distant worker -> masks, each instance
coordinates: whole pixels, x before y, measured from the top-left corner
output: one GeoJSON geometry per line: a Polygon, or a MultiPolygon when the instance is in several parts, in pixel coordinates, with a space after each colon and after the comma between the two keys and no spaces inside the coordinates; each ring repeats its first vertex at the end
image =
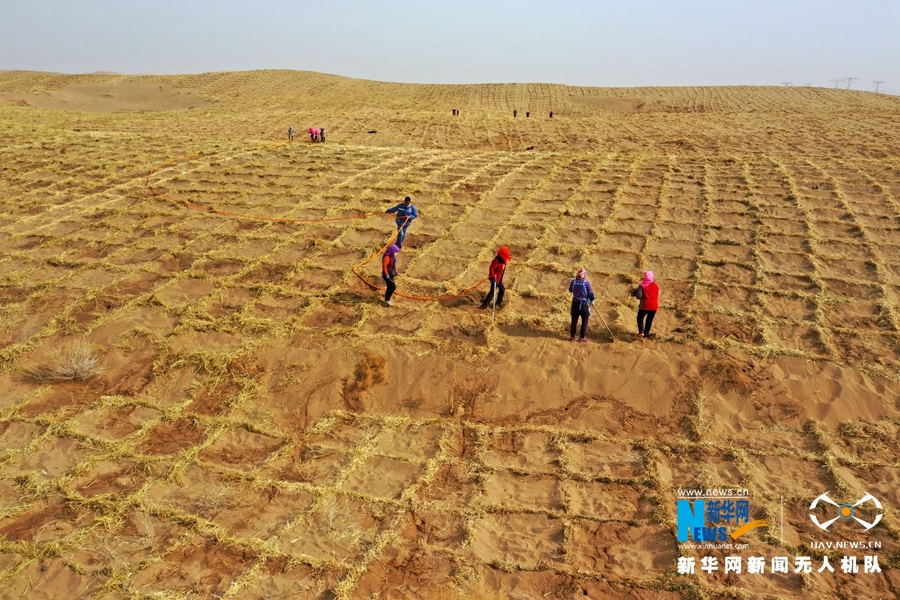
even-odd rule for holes
{"type": "Polygon", "coordinates": [[[387,213],[396,213],[396,224],[398,228],[398,232],[396,242],[397,248],[402,248],[407,231],[413,220],[417,218],[419,214],[415,206],[411,204],[411,200],[408,195],[403,202],[385,211],[387,213]]]}
{"type": "Polygon", "coordinates": [[[326,129],[322,128],[320,130],[320,142],[324,143],[326,139],[325,130],[326,129]]]}
{"type": "Polygon", "coordinates": [[[658,309],[659,286],[655,281],[654,273],[650,271],[643,272],[643,279],[632,294],[640,300],[637,316],[638,337],[643,338],[649,338],[653,320],[658,309]]]}
{"type": "Polygon", "coordinates": [[[387,306],[393,306],[391,298],[396,289],[396,284],[394,280],[397,274],[396,267],[396,256],[400,249],[397,245],[393,244],[385,251],[382,260],[382,277],[385,282],[386,286],[384,302],[387,306]]]}
{"type": "Polygon", "coordinates": [[[503,283],[503,278],[505,270],[511,259],[510,251],[507,246],[502,246],[498,251],[489,268],[490,290],[483,300],[480,307],[482,309],[488,308],[494,298],[495,290],[496,292],[496,300],[494,306],[498,307],[502,306],[505,290],[503,283]]]}
{"type": "Polygon", "coordinates": [[[576,278],[572,280],[569,286],[569,290],[573,295],[571,307],[570,311],[571,315],[571,320],[570,331],[571,341],[576,341],[576,329],[579,317],[581,318],[581,324],[579,342],[587,342],[587,331],[589,318],[591,314],[590,308],[593,304],[595,298],[591,284],[586,279],[587,271],[582,268],[577,271],[576,278]]]}
{"type": "Polygon", "coordinates": [[[517,110],[515,109],[514,108],[513,113],[514,119],[517,115],[517,110]]]}
{"type": "Polygon", "coordinates": [[[526,118],[529,118],[530,116],[530,110],[527,110],[526,113],[526,118]]]}
{"type": "Polygon", "coordinates": [[[294,128],[291,126],[289,126],[288,133],[289,139],[291,142],[294,138],[294,128]]]}
{"type": "Polygon", "coordinates": [[[315,139],[316,133],[314,128],[309,128],[309,134],[312,142],[315,142],[315,139]]]}
{"type": "Polygon", "coordinates": [[[457,116],[458,112],[457,108],[454,107],[452,110],[452,114],[453,116],[457,116]]]}
{"type": "Polygon", "coordinates": [[[553,119],[553,112],[552,109],[549,113],[549,118],[553,119]]]}

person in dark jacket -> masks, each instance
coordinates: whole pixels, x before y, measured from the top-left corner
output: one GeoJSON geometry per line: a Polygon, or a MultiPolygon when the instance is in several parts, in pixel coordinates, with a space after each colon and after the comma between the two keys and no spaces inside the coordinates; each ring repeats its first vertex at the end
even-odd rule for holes
{"type": "Polygon", "coordinates": [[[504,297],[505,289],[503,282],[503,278],[505,270],[511,259],[510,251],[505,245],[499,249],[497,254],[490,264],[489,271],[489,277],[491,286],[480,307],[482,309],[486,309],[491,303],[494,297],[495,291],[497,295],[495,307],[502,306],[504,297]]]}
{"type": "Polygon", "coordinates": [[[386,210],[386,213],[393,213],[397,215],[395,221],[398,228],[398,233],[395,244],[401,249],[408,229],[414,219],[418,218],[419,214],[415,206],[411,204],[411,200],[408,195],[403,202],[391,208],[386,210]]]}
{"type": "Polygon", "coordinates": [[[387,306],[393,306],[391,298],[396,289],[396,284],[394,280],[397,274],[396,267],[396,256],[400,249],[397,245],[393,244],[385,251],[382,260],[382,277],[385,282],[386,286],[384,301],[387,306]]]}
{"type": "Polygon", "coordinates": [[[652,271],[647,271],[643,273],[643,279],[632,295],[640,299],[639,309],[637,315],[638,337],[645,338],[650,337],[650,330],[656,313],[658,309],[658,304],[659,288],[652,271]]]}
{"type": "Polygon", "coordinates": [[[571,320],[570,331],[571,341],[576,341],[576,330],[579,317],[581,318],[581,324],[579,342],[587,342],[587,330],[589,318],[591,314],[590,309],[595,299],[595,296],[591,285],[586,278],[587,273],[585,269],[579,269],[576,275],[576,278],[572,280],[569,286],[569,290],[573,295],[570,313],[571,313],[571,320]]]}

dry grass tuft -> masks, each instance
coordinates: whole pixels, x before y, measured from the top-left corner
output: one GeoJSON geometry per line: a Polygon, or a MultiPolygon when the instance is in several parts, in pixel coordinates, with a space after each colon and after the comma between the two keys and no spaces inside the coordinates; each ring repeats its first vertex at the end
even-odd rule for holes
{"type": "Polygon", "coordinates": [[[497,383],[484,376],[477,376],[461,383],[455,384],[451,391],[444,411],[446,416],[455,417],[465,417],[471,420],[478,420],[481,402],[488,399],[497,387],[497,383]]]}
{"type": "Polygon", "coordinates": [[[344,399],[348,409],[356,411],[364,409],[361,397],[362,393],[379,383],[385,382],[386,376],[386,358],[364,350],[361,355],[352,380],[347,381],[344,388],[344,399]]]}
{"type": "Polygon", "coordinates": [[[718,358],[712,360],[701,367],[700,372],[703,376],[714,382],[721,391],[725,393],[732,391],[736,391],[744,393],[749,391],[753,380],[748,376],[738,364],[726,358],[718,358]]]}
{"type": "Polygon", "coordinates": [[[79,338],[68,341],[48,352],[43,356],[40,364],[28,370],[27,375],[36,381],[86,381],[103,374],[104,370],[102,357],[95,350],[89,341],[83,338],[79,338]]]}
{"type": "Polygon", "coordinates": [[[694,432],[699,440],[711,425],[710,412],[711,401],[701,389],[694,389],[688,394],[687,399],[693,413],[689,418],[694,432]]]}

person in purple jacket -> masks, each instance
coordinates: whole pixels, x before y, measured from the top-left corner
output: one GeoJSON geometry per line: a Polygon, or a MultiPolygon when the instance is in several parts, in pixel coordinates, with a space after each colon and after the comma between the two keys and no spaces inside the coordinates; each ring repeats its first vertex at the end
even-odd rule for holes
{"type": "Polygon", "coordinates": [[[593,304],[595,297],[591,284],[586,279],[587,272],[583,268],[578,270],[576,277],[569,285],[569,290],[573,295],[571,307],[571,320],[570,331],[571,341],[576,341],[576,329],[579,317],[581,318],[580,338],[578,338],[578,342],[587,342],[587,330],[589,318],[591,314],[590,308],[593,304]]]}

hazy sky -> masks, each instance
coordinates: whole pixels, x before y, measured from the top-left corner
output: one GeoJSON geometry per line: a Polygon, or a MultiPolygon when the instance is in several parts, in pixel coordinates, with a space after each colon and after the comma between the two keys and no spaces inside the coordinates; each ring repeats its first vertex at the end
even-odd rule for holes
{"type": "Polygon", "coordinates": [[[591,86],[782,84],[834,86],[833,78],[856,77],[854,89],[874,89],[874,80],[884,80],[881,90],[900,94],[900,0],[558,0],[554,1],[428,0],[243,0],[0,0],[0,68],[71,72],[176,73],[275,68],[309,70],[384,81],[458,83],[505,82],[547,82],[591,86]]]}

